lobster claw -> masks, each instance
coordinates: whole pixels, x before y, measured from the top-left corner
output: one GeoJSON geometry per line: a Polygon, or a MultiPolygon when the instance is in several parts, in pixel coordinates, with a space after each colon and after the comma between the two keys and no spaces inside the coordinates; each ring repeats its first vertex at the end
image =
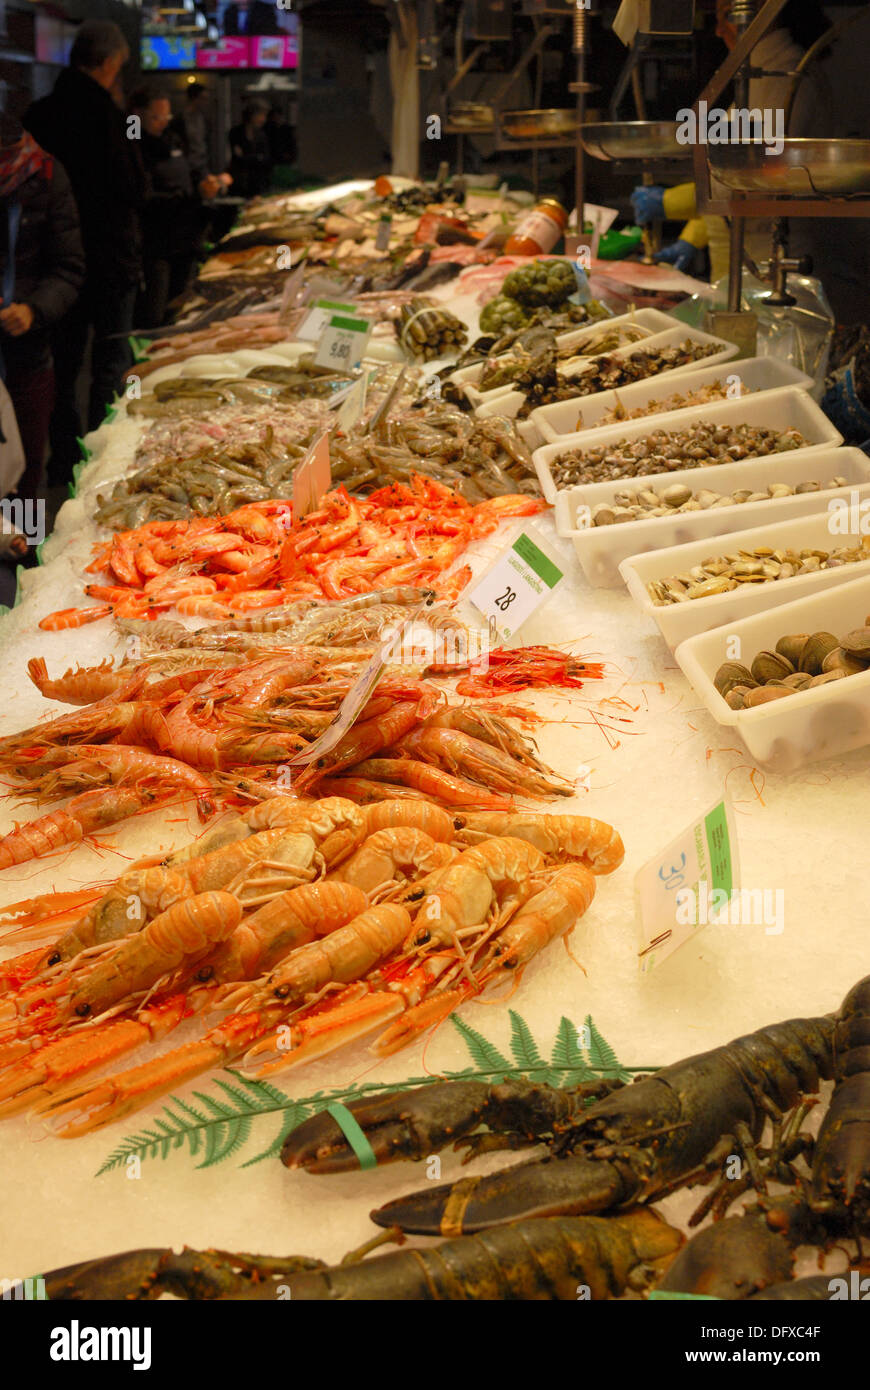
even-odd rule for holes
{"type": "MultiPolygon", "coordinates": [[[[448,1085],[438,1082],[406,1092],[394,1092],[354,1102],[347,1107],[364,1132],[380,1164],[406,1159],[422,1159],[477,1128],[486,1118],[491,1088],[484,1082],[460,1081],[448,1085]]],[[[343,1131],[331,1114],[324,1110],[305,1121],[286,1137],[281,1152],[282,1162],[291,1169],[303,1168],[312,1173],[334,1173],[356,1170],[360,1164],[343,1131]]]]}
{"type": "Polygon", "coordinates": [[[167,1251],[156,1248],[127,1251],[106,1258],[84,1261],[52,1271],[45,1275],[46,1298],[50,1301],[72,1300],[76,1301],[129,1299],[142,1300],[159,1298],[161,1291],[156,1279],[161,1262],[167,1251]]]}
{"type": "Polygon", "coordinates": [[[455,1183],[428,1188],[394,1200],[369,1214],[374,1222],[382,1227],[395,1226],[410,1234],[456,1236],[531,1217],[589,1214],[626,1204],[635,1195],[628,1191],[622,1174],[615,1165],[578,1156],[561,1159],[549,1157],[527,1161],[484,1176],[464,1178],[455,1183]]]}

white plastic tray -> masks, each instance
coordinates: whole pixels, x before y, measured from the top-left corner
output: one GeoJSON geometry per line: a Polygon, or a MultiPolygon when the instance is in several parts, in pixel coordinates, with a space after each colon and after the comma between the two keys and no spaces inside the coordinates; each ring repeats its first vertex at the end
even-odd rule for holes
{"type": "MultiPolygon", "coordinates": [[[[672,651],[681,642],[697,634],[782,605],[809,594],[851,581],[870,571],[870,556],[864,561],[761,584],[744,584],[723,594],[663,606],[655,604],[648,591],[648,582],[665,579],[688,571],[713,555],[765,546],[775,549],[830,549],[859,545],[862,535],[831,533],[831,511],[825,510],[696,542],[629,558],[618,567],[637,606],[657,623],[664,639],[672,651]]],[[[870,532],[870,483],[855,489],[856,502],[866,502],[858,518],[866,517],[870,532]]]]}
{"type": "Polygon", "coordinates": [[[778,639],[789,633],[829,631],[839,637],[862,625],[870,612],[870,576],[865,576],[686,640],[676,648],[675,658],[713,718],[720,724],[737,729],[754,761],[781,773],[807,762],[840,755],[870,743],[870,670],[748,710],[732,710],[712,684],[717,670],[726,659],[737,659],[748,667],[759,650],[774,649],[778,639]]]}
{"type": "MultiPolygon", "coordinates": [[[[666,421],[663,417],[643,418],[564,436],[556,443],[545,445],[535,451],[533,458],[545,499],[552,504],[555,500],[558,489],[551,472],[551,463],[574,448],[586,450],[602,445],[614,445],[620,441],[641,439],[657,430],[673,433],[702,421],[717,424],[744,424],[764,426],[780,431],[795,427],[808,441],[804,448],[841,443],[843,437],[806,392],[796,387],[785,387],[745,398],[689,407],[668,413],[666,421]]],[[[621,487],[633,485],[633,478],[624,478],[621,487]]],[[[731,465],[708,465],[714,472],[731,465]]],[[[701,470],[685,470],[696,473],[701,470]]]]}
{"type": "MultiPolygon", "coordinates": [[[[675,322],[672,317],[659,310],[646,308],[615,317],[584,324],[556,336],[556,342],[560,348],[570,348],[582,343],[588,336],[595,336],[606,329],[634,326],[645,330],[644,341],[649,337],[672,328],[675,322]]],[[[457,370],[450,379],[458,385],[475,386],[482,374],[484,362],[479,362],[457,370]]],[[[510,389],[509,385],[496,388],[486,392],[474,392],[479,399],[489,398],[495,391],[504,392],[510,389]]],[[[499,361],[510,358],[511,352],[506,352],[494,360],[499,361]]]]}
{"type": "MultiPolygon", "coordinates": [[[[628,412],[668,398],[678,392],[685,393],[723,381],[727,376],[720,365],[709,366],[709,358],[627,386],[537,408],[529,417],[546,443],[555,442],[565,435],[598,427],[602,419],[619,403],[628,412]],[[675,371],[684,376],[691,375],[691,381],[672,382],[675,371]],[[582,413],[582,424],[578,424],[578,418],[582,413]]],[[[791,365],[773,357],[756,357],[739,361],[728,369],[727,375],[735,375],[747,393],[765,391],[791,385],[809,389],[814,379],[791,365]]],[[[662,412],[655,418],[660,419],[672,412],[662,412]]]]}
{"type": "Polygon", "coordinates": [[[708,487],[723,493],[742,488],[762,488],[777,480],[792,485],[806,481],[826,482],[835,475],[847,478],[847,489],[832,489],[766,500],[600,527],[576,525],[577,509],[612,501],[615,493],[627,485],[625,480],[576,487],[557,493],[555,505],[556,533],[572,542],[587,579],[593,586],[619,586],[619,565],[624,559],[644,553],[812,513],[853,486],[870,482],[870,459],[857,448],[823,448],[799,450],[731,464],[648,476],[637,481],[656,488],[664,483],[683,483],[697,490],[708,487]]]}

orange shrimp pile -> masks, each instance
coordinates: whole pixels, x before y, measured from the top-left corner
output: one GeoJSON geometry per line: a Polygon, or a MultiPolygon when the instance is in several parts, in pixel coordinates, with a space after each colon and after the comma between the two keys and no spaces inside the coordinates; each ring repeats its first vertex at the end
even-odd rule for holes
{"type": "Polygon", "coordinates": [[[0,970],[0,1117],[35,1107],[61,1137],[74,1137],[115,1121],[214,1068],[240,1061],[247,1074],[270,1076],[376,1034],[374,1053],[387,1056],[419,1038],[465,1001],[502,984],[514,990],[529,963],[554,942],[569,937],[592,904],[599,878],[617,870],[625,852],[618,832],[606,822],[580,817],[493,811],[457,817],[429,801],[385,801],[364,809],[341,796],[306,803],[279,795],[238,818],[234,827],[155,866],[132,866],[99,898],[73,908],[46,950],[20,955],[0,970]],[[198,1036],[166,1051],[160,1046],[181,1022],[200,1016],[207,1024],[198,1036]],[[144,1044],[150,1055],[138,1066],[95,1076],[144,1044]]]}
{"type": "Polygon", "coordinates": [[[306,597],[337,599],[397,585],[427,586],[447,598],[455,598],[471,577],[467,566],[443,578],[470,542],[492,533],[503,519],[534,514],[546,505],[540,500],[512,494],[473,504],[443,485],[415,474],[410,485],[394,484],[359,500],[340,488],[327,494],[318,509],[294,523],[291,503],[274,500],[247,504],[223,517],[151,522],[101,543],[87,572],[105,577],[86,586],[86,595],[99,601],[94,606],[61,610],[43,617],[38,626],[51,631],[74,627],[112,615],[123,618],[153,619],[172,607],[189,616],[224,618],[306,597]]]}
{"type": "Polygon", "coordinates": [[[247,802],[280,789],[307,796],[329,791],[354,801],[429,798],[451,807],[508,810],[516,793],[536,799],[569,794],[569,788],[535,757],[527,740],[500,716],[472,705],[449,707],[436,687],[401,668],[385,671],[359,708],[346,707],[347,727],[332,737],[329,729],[352,689],[367,652],[295,644],[232,665],[202,666],[148,682],[150,666],[103,663],[50,679],[45,661],[34,657],[27,667],[32,680],[46,697],[78,704],[80,708],[0,739],[0,770],[16,779],[15,793],[40,801],[72,796],[65,806],[17,827],[0,840],[0,872],[78,842],[95,832],[178,796],[194,796],[201,819],[211,817],[220,801],[247,802]]]}

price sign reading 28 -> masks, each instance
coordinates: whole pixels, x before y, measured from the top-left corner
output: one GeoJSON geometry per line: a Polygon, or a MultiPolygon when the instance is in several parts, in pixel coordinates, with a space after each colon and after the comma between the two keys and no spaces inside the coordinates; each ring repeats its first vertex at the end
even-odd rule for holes
{"type": "Polygon", "coordinates": [[[339,367],[351,369],[359,365],[364,353],[372,327],[370,319],[333,315],[324,329],[314,361],[315,365],[325,367],[339,367]]]}
{"type": "Polygon", "coordinates": [[[524,531],[503,551],[487,573],[469,594],[470,601],[494,626],[502,640],[510,639],[563,578],[562,572],[536,541],[524,531]]]}

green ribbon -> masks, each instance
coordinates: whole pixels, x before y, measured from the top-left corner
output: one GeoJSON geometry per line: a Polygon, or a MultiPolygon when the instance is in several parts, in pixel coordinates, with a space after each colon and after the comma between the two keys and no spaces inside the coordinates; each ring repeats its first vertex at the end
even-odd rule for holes
{"type": "Polygon", "coordinates": [[[36,553],[37,562],[40,566],[44,563],[42,555],[43,549],[45,543],[44,541],[38,545],[37,545],[35,553],[36,553]]]}
{"type": "Polygon", "coordinates": [[[341,1103],[333,1103],[326,1107],[327,1113],[331,1115],[343,1133],[358,1160],[362,1170],[368,1170],[377,1166],[377,1158],[364,1132],[350,1111],[341,1103]]]}
{"type": "Polygon", "coordinates": [[[701,1295],[683,1292],[675,1292],[660,1290],[652,1290],[648,1296],[648,1300],[665,1301],[722,1301],[717,1296],[701,1295]]]}
{"type": "Polygon", "coordinates": [[[81,438],[76,437],[76,442],[79,448],[81,459],[81,463],[77,467],[89,461],[91,454],[89,449],[81,438]]]}
{"type": "Polygon", "coordinates": [[[13,606],[18,606],[21,596],[21,588],[22,576],[24,572],[24,566],[20,564],[16,566],[16,592],[13,606]]]}

